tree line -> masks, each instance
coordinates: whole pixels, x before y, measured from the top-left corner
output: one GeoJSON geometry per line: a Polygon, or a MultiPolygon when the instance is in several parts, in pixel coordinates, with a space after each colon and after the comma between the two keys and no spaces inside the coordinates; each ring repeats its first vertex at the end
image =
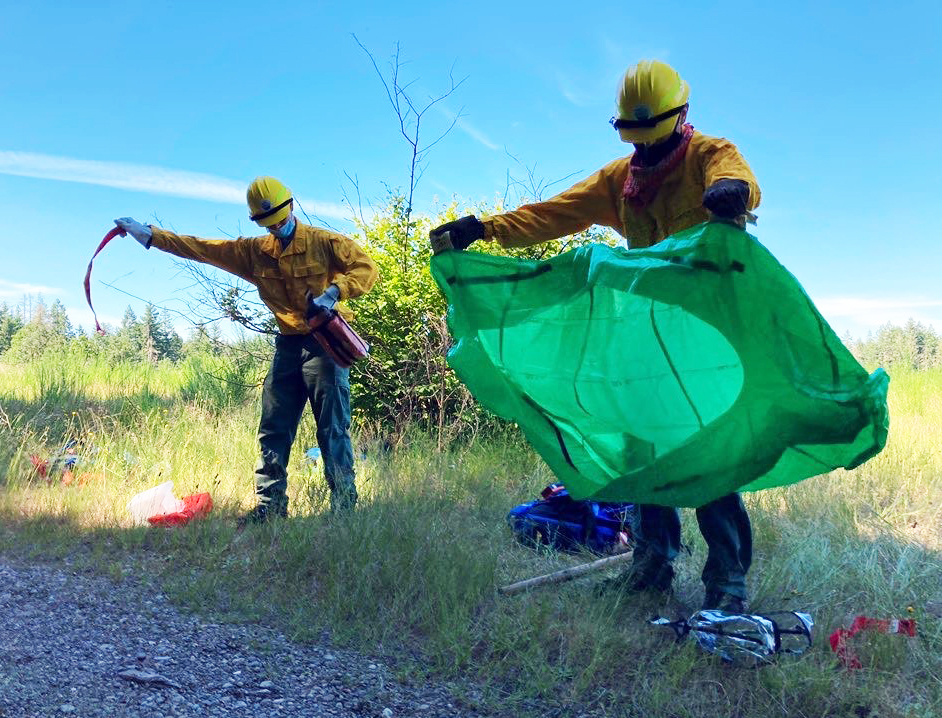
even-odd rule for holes
{"type": "Polygon", "coordinates": [[[845,337],[844,342],[862,364],[870,369],[880,366],[887,369],[922,370],[942,367],[942,336],[931,326],[910,319],[901,327],[888,323],[879,328],[876,333],[870,331],[866,338],[860,339],[845,337]]]}
{"type": "Polygon", "coordinates": [[[148,304],[140,318],[128,305],[119,327],[105,326],[106,334],[86,333],[81,326],[74,327],[61,300],[56,299],[49,305],[41,295],[12,307],[5,303],[0,305],[0,359],[10,363],[30,363],[47,356],[56,354],[103,358],[111,362],[147,362],[155,364],[162,360],[175,362],[194,352],[211,350],[213,339],[218,339],[221,333],[213,329],[193,333],[187,341],[183,340],[170,321],[169,315],[148,304]],[[28,316],[24,316],[23,306],[28,306],[28,316]]]}

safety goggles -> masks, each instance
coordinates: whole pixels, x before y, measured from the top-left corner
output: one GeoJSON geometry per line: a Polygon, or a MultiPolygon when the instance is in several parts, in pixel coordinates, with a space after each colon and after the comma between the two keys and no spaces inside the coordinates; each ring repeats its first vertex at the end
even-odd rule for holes
{"type": "Polygon", "coordinates": [[[649,118],[632,120],[614,117],[614,116],[608,121],[616,130],[625,129],[650,129],[656,127],[658,123],[673,116],[679,115],[683,110],[687,108],[687,104],[685,104],[649,118]]]}
{"type": "Polygon", "coordinates": [[[251,215],[249,220],[257,222],[267,217],[271,216],[288,205],[294,200],[290,197],[280,204],[267,210],[251,215]]]}

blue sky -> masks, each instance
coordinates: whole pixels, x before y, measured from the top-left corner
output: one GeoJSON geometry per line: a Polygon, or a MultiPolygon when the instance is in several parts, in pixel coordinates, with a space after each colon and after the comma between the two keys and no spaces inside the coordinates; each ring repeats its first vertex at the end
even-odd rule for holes
{"type": "MultiPolygon", "coordinates": [[[[700,131],[733,139],[752,166],[764,191],[756,235],[798,278],[836,330],[862,336],[886,322],[901,324],[911,317],[942,330],[942,256],[935,215],[942,176],[942,142],[936,137],[942,103],[942,12],[937,3],[498,3],[138,2],[34,2],[4,2],[0,46],[0,302],[15,303],[25,291],[63,301],[75,323],[92,326],[81,286],[88,259],[114,217],[130,216],[201,236],[254,234],[244,203],[244,187],[258,174],[283,178],[309,211],[340,230],[348,229],[344,173],[357,176],[364,199],[381,199],[385,187],[406,184],[409,154],[375,71],[350,34],[354,33],[385,67],[398,42],[417,99],[447,88],[449,71],[466,82],[427,117],[429,139],[464,108],[458,126],[431,153],[414,202],[422,212],[454,196],[468,204],[502,196],[509,172],[522,175],[511,154],[545,180],[584,176],[629,150],[606,123],[613,112],[615,85],[626,66],[646,57],[671,62],[691,85],[690,120],[700,131]]],[[[101,319],[116,323],[129,303],[140,313],[144,304],[121,291],[179,310],[186,281],[169,256],[125,240],[114,241],[96,260],[93,293],[101,319]]]]}

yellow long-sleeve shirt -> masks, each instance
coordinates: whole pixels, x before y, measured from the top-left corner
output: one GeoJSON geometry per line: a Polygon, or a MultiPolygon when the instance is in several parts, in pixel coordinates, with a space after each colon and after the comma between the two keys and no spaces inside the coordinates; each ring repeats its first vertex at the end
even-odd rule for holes
{"type": "Polygon", "coordinates": [[[719,179],[741,179],[749,184],[748,209],[756,208],[760,201],[760,190],[753,173],[732,142],[694,132],[682,161],[664,179],[653,201],[643,208],[630,207],[623,198],[623,189],[630,172],[630,155],[612,162],[567,190],[546,201],[525,205],[513,211],[493,216],[483,221],[486,239],[496,240],[502,247],[524,247],[579,232],[595,224],[611,227],[625,237],[632,248],[651,246],[672,234],[708,220],[709,214],[702,204],[704,189],[719,179]]]}
{"type": "MultiPolygon", "coordinates": [[[[206,239],[183,235],[152,227],[152,246],[180,257],[209,264],[229,272],[256,286],[260,297],[273,313],[282,334],[306,334],[310,331],[305,318],[307,292],[318,296],[332,283],[339,287],[341,300],[358,297],[371,289],[378,275],[375,263],[355,242],[342,234],[306,225],[298,222],[293,240],[283,251],[280,242],[272,235],[231,240],[223,239],[206,239]]],[[[353,315],[346,307],[338,306],[340,313],[349,321],[353,315]]]]}

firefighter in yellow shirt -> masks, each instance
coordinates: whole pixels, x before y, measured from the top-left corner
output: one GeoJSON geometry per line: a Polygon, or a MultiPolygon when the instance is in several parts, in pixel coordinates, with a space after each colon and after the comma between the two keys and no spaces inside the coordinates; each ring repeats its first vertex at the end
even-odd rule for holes
{"type": "MultiPolygon", "coordinates": [[[[670,235],[715,217],[739,223],[759,204],[760,190],[751,170],[732,142],[699,133],[687,122],[689,86],[672,67],[660,61],[643,61],[625,71],[617,98],[617,115],[610,120],[622,140],[635,146],[633,154],[616,160],[555,197],[482,220],[470,215],[440,226],[431,232],[432,246],[441,247],[444,236],[453,248],[461,251],[477,240],[497,241],[503,248],[528,246],[582,231],[594,224],[609,226],[625,237],[630,248],[649,247],[670,235]]],[[[701,577],[705,585],[704,608],[743,612],[747,595],[745,579],[752,557],[752,534],[749,518],[739,494],[731,494],[697,509],[698,524],[708,546],[708,557],[701,577]]],[[[680,517],[676,508],[651,505],[637,506],[633,525],[636,544],[632,566],[614,585],[629,592],[669,590],[674,574],[672,563],[680,549],[680,517]]]]}
{"type": "Polygon", "coordinates": [[[317,426],[316,438],[324,461],[324,471],[331,493],[331,505],[334,510],[351,510],[357,500],[350,433],[349,369],[338,366],[311,335],[307,319],[318,311],[335,309],[348,320],[351,312],[337,302],[358,297],[371,289],[377,278],[377,268],[369,256],[352,240],[344,235],[298,222],[293,213],[292,191],[274,177],[257,177],[246,191],[251,219],[267,231],[266,235],[233,240],[200,238],[180,235],[124,217],[114,222],[147,248],[152,246],[185,259],[206,263],[231,273],[255,285],[262,300],[274,314],[280,332],[275,339],[275,354],[263,386],[261,418],[258,435],[262,455],[255,472],[257,505],[242,521],[257,523],[274,517],[287,517],[287,469],[290,452],[305,405],[309,401],[317,426]]]}

